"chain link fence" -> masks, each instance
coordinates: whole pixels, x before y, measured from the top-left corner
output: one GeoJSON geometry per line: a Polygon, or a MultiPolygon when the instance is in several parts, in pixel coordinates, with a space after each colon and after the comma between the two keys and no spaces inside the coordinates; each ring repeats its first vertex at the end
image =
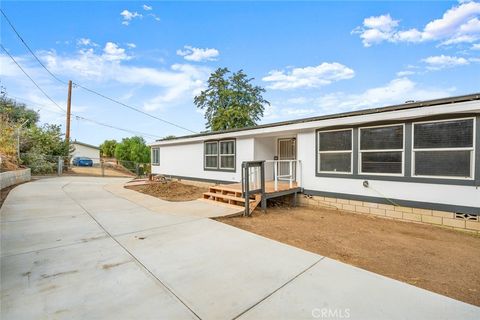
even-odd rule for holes
{"type": "Polygon", "coordinates": [[[113,177],[147,177],[151,172],[151,167],[150,163],[140,163],[129,161],[117,160],[113,158],[103,158],[69,157],[53,155],[48,155],[32,153],[22,153],[20,156],[20,163],[26,167],[31,168],[32,175],[69,175],[90,176],[113,177]]]}

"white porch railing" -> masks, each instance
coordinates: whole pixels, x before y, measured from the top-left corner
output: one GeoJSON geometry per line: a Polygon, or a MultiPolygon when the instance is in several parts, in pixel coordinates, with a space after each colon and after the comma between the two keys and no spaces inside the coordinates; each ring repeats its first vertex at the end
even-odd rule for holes
{"type": "Polygon", "coordinates": [[[287,181],[289,184],[289,188],[293,188],[293,183],[296,182],[296,187],[301,187],[302,183],[301,181],[302,173],[302,165],[301,160],[266,160],[265,162],[267,171],[270,167],[271,164],[273,167],[273,172],[274,190],[278,192],[278,187],[279,181],[287,181]]]}

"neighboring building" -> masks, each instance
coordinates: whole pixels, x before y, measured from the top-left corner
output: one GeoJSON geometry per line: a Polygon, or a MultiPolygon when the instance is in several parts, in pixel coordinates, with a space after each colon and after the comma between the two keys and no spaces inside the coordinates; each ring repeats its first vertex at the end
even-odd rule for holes
{"type": "MultiPolygon", "coordinates": [[[[470,95],[403,104],[385,107],[262,125],[255,127],[198,134],[157,141],[150,144],[152,148],[152,173],[188,179],[224,183],[242,182],[242,161],[266,160],[266,180],[287,180],[293,178],[304,194],[314,196],[310,202],[322,205],[329,201],[332,206],[343,209],[385,215],[395,218],[425,221],[422,212],[430,216],[433,223],[448,224],[451,217],[453,227],[465,228],[465,220],[477,221],[480,213],[480,131],[478,124],[480,117],[480,93],[470,95]],[[464,214],[465,219],[455,225],[455,213],[464,214]],[[432,216],[432,210],[444,211],[444,217],[432,216]]],[[[480,221],[477,225],[480,231],[480,221]]]]}
{"type": "Polygon", "coordinates": [[[100,164],[100,149],[99,147],[80,142],[75,140],[75,141],[71,143],[75,148],[75,149],[71,155],[72,159],[72,162],[74,157],[86,157],[91,158],[94,164],[100,164]]]}

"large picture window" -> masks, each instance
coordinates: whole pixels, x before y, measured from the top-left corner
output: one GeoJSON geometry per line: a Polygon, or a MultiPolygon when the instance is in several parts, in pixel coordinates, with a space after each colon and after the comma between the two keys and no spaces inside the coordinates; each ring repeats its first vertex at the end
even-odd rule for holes
{"type": "Polygon", "coordinates": [[[153,165],[157,165],[157,167],[160,163],[160,149],[157,147],[151,149],[152,153],[151,154],[151,164],[153,165]]]}
{"type": "Polygon", "coordinates": [[[341,129],[343,130],[323,131],[318,132],[318,172],[323,173],[341,173],[345,174],[352,173],[352,129],[341,129]]]}
{"type": "Polygon", "coordinates": [[[404,124],[396,125],[359,128],[359,174],[386,175],[403,175],[404,151],[404,124]]]}
{"type": "Polygon", "coordinates": [[[412,176],[420,177],[453,178],[473,179],[474,173],[474,142],[475,122],[473,118],[466,119],[444,120],[439,121],[419,122],[413,124],[412,176]]]}
{"type": "Polygon", "coordinates": [[[235,171],[235,157],[236,153],[235,148],[235,140],[222,140],[220,141],[211,141],[205,142],[204,147],[204,169],[211,170],[224,170],[235,171]]]}

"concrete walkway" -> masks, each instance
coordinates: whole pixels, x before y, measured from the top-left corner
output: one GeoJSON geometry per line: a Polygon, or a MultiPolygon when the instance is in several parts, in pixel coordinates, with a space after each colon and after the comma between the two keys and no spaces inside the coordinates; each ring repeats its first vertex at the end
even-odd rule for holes
{"type": "Polygon", "coordinates": [[[479,308],[252,234],[203,217],[204,207],[174,205],[121,188],[122,179],[65,177],[41,180],[19,186],[11,192],[1,210],[1,319],[269,319],[480,319],[479,308]]]}

